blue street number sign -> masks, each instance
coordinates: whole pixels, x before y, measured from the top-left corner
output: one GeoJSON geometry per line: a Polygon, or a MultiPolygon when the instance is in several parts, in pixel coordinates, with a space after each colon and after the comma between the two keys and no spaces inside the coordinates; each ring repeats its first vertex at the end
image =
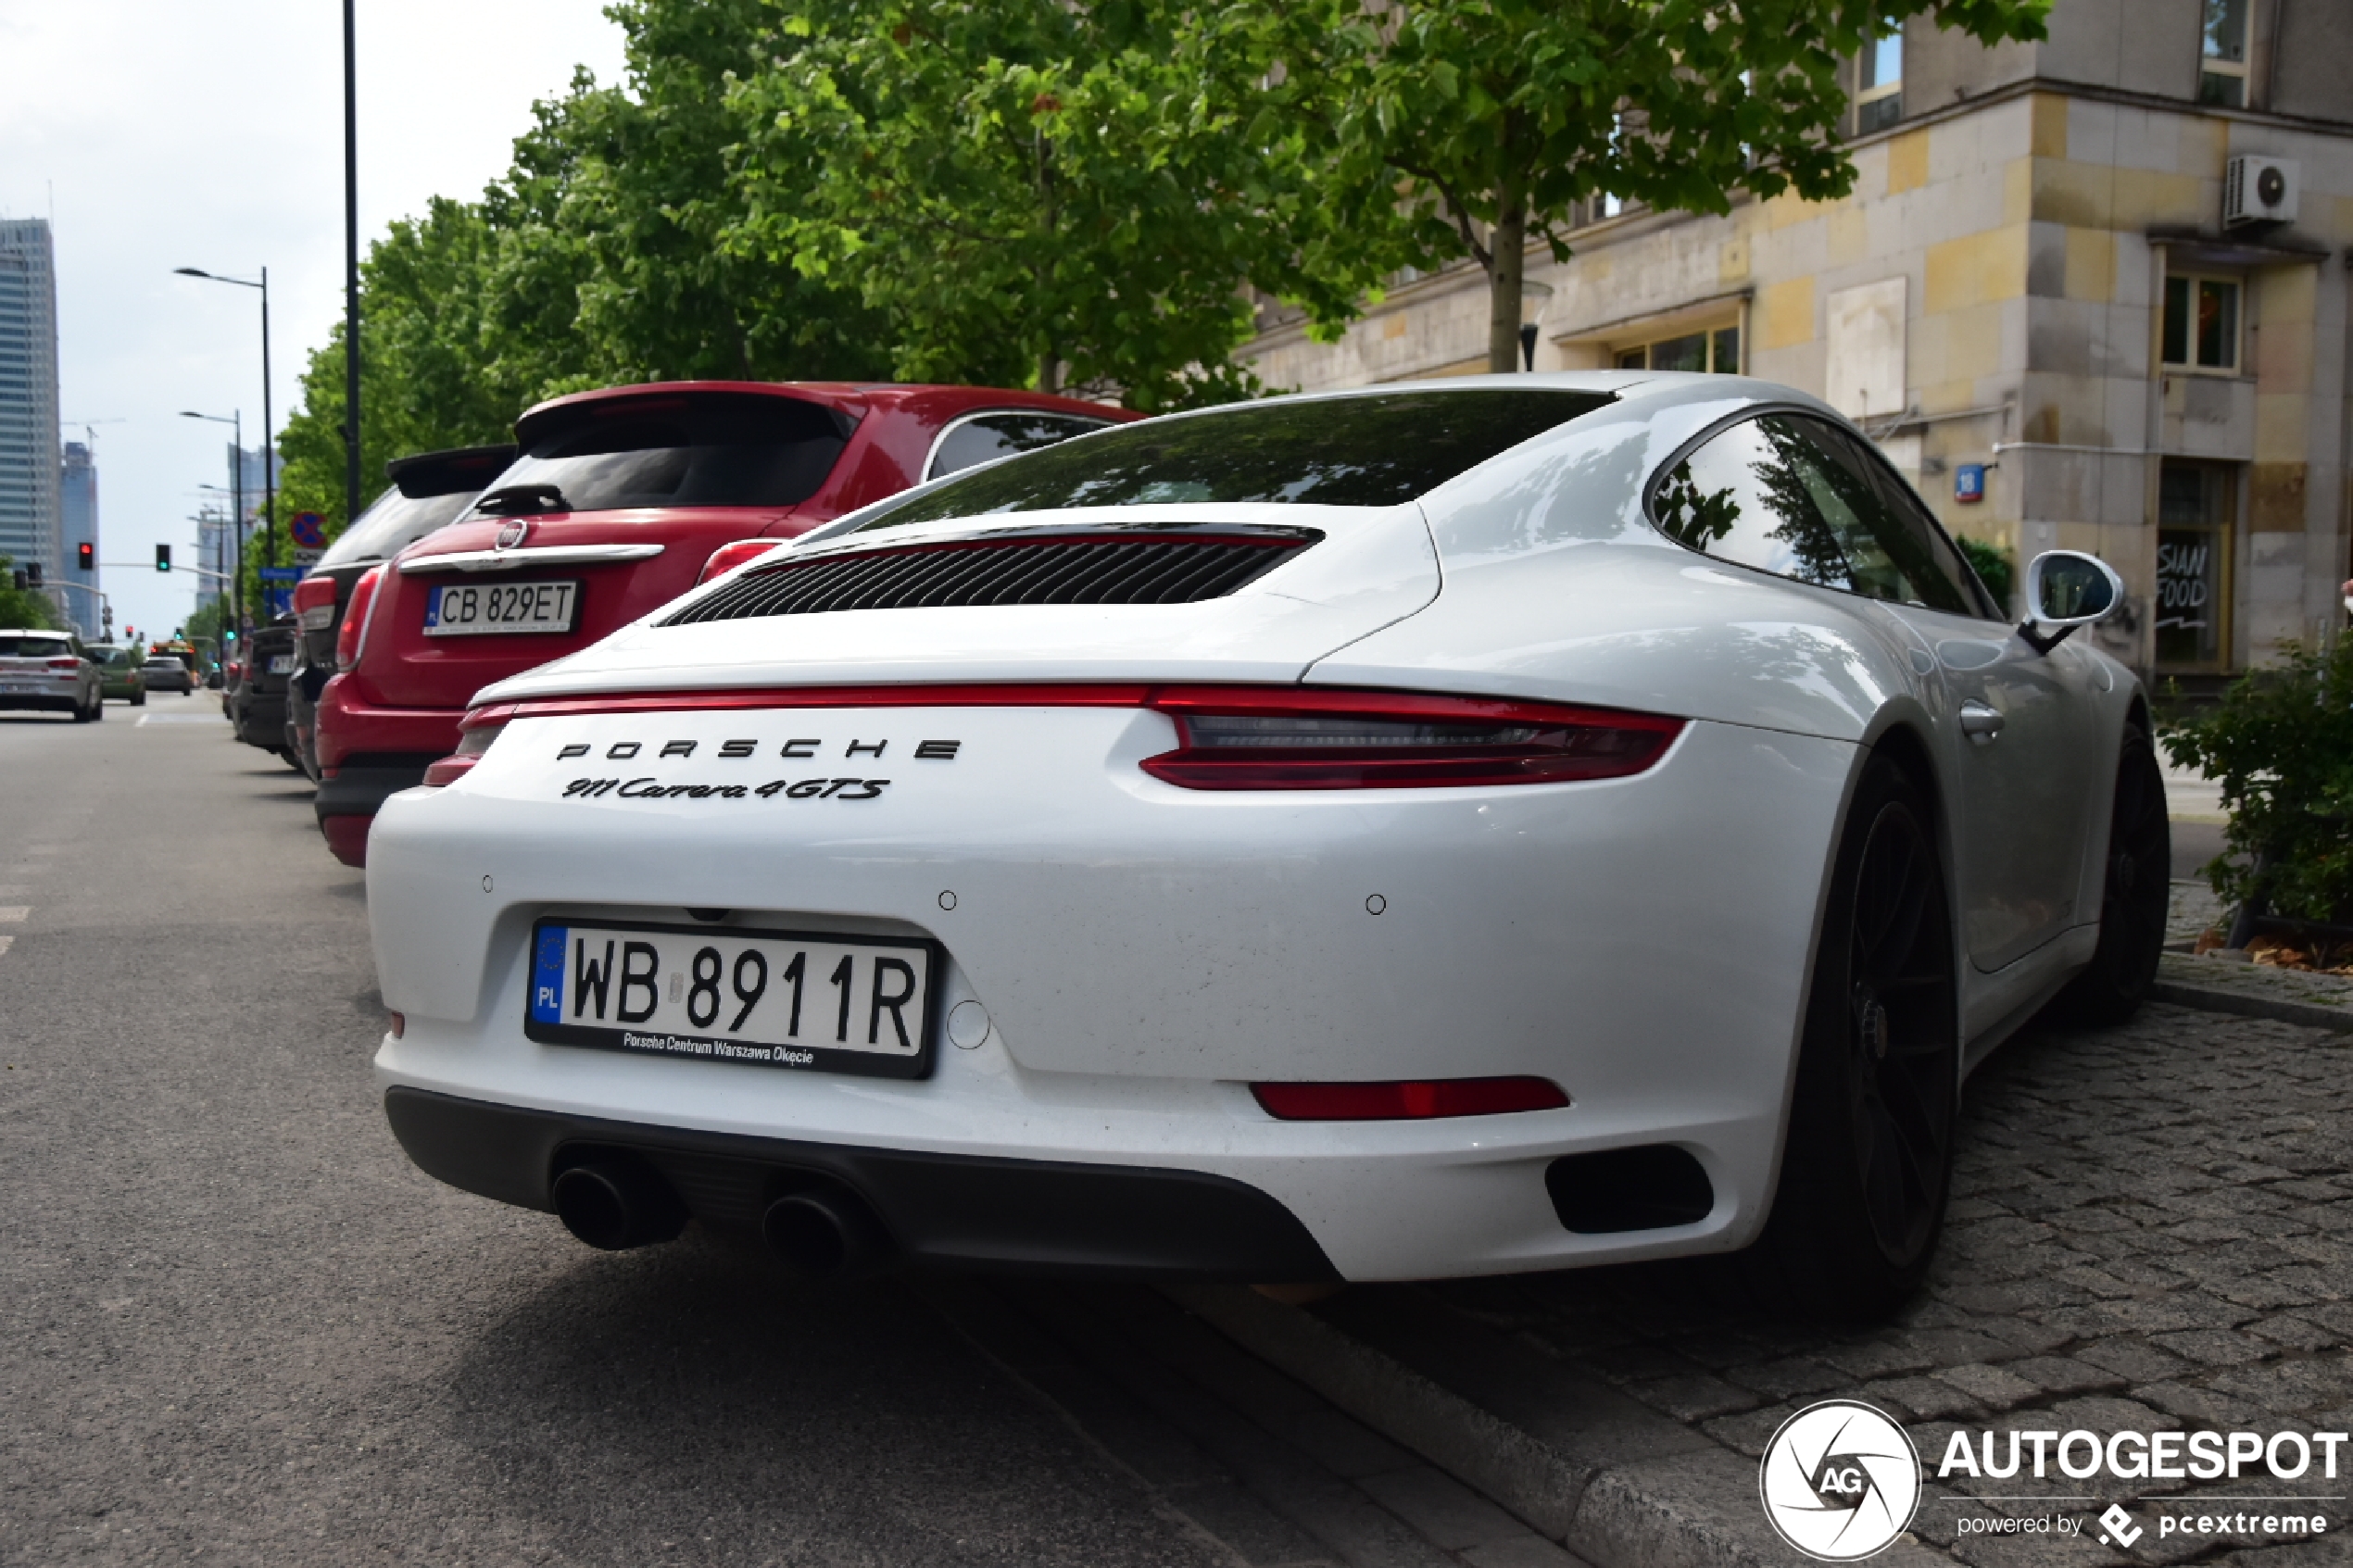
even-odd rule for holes
{"type": "Polygon", "coordinates": [[[1982,502],[1984,494],[1985,466],[1982,464],[1960,464],[1956,467],[1954,496],[1956,502],[1966,504],[1982,502]]]}

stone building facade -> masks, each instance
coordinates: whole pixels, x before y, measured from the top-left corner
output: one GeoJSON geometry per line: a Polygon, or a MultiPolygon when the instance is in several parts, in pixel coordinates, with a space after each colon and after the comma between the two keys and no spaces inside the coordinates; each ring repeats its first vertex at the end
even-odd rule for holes
{"type": "MultiPolygon", "coordinates": [[[[1529,277],[1552,290],[1538,319],[1535,369],[1734,370],[1820,395],[1859,420],[1952,529],[2027,557],[2053,546],[2093,550],[2119,568],[2133,593],[2129,614],[2101,630],[2107,647],[2142,669],[2196,681],[2262,662],[2284,638],[2322,635],[2345,621],[2353,366],[2353,5],[2345,0],[2056,0],[2047,41],[1987,48],[1919,20],[1849,67],[1855,190],[1833,203],[1743,200],[1722,218],[1593,207],[1579,214],[1567,263],[1532,250],[1529,277]]],[[[1485,276],[1467,266],[1403,280],[1337,345],[1311,344],[1298,323],[1269,318],[1249,353],[1270,385],[1313,389],[1484,371],[1485,276]]]]}

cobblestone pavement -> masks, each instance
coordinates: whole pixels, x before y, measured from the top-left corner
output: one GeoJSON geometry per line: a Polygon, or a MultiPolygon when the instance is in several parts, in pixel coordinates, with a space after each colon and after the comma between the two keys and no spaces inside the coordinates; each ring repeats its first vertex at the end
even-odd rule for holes
{"type": "Polygon", "coordinates": [[[1609,1380],[1652,1408],[1753,1456],[1784,1418],[1818,1398],[1863,1398],[1908,1423],[1931,1477],[1914,1534],[1970,1565],[2235,1558],[2265,1566],[2353,1561],[2353,1448],[2339,1450],[2336,1478],[2276,1482],[2259,1465],[2234,1482],[2036,1479],[1934,1479],[1954,1431],[1993,1429],[2004,1458],[2009,1431],[2353,1431],[2353,1043],[2346,1035],[2263,1021],[2152,1005],[2128,1028],[2039,1035],[2012,1043],[1970,1082],[1949,1223],[1931,1286],[1892,1326],[1860,1333],[1779,1325],[1756,1313],[1726,1262],[1678,1263],[1436,1286],[1449,1302],[1609,1380]],[[2303,1545],[2266,1543],[2259,1533],[2160,1534],[2162,1519],[2318,1510],[2334,1533],[2303,1545]],[[1967,1523],[2059,1514],[2082,1523],[2074,1538],[1975,1534],[1967,1523]],[[2122,1555],[2095,1542],[2095,1514],[2121,1501],[2142,1533],[2122,1555]]]}

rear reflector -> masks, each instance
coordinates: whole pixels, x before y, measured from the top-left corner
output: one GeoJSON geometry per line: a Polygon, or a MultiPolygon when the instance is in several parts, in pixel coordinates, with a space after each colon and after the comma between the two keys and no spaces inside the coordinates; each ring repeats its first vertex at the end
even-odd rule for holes
{"type": "Polygon", "coordinates": [[[1557,1109],[1570,1105],[1569,1097],[1554,1083],[1539,1077],[1516,1076],[1450,1080],[1351,1083],[1264,1083],[1251,1085],[1252,1095],[1270,1116],[1289,1121],[1418,1120],[1557,1109]]]}
{"type": "Polygon", "coordinates": [[[338,815],[323,818],[320,824],[331,853],[342,863],[357,868],[365,866],[367,840],[373,820],[372,815],[338,815]]]}
{"type": "Polygon", "coordinates": [[[1604,709],[1444,696],[1300,688],[1164,687],[1147,704],[1176,719],[1181,746],[1141,761],[1142,770],[1166,783],[1195,790],[1257,790],[1466,787],[1564,783],[1628,776],[1654,765],[1684,726],[1680,719],[1604,709]]]}

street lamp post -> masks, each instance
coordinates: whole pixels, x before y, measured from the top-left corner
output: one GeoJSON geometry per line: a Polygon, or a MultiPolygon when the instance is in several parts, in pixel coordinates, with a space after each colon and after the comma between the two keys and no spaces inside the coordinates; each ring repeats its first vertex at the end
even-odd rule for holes
{"type": "MultiPolygon", "coordinates": [[[[260,294],[261,352],[262,356],[263,468],[265,511],[263,533],[263,558],[266,565],[275,567],[274,494],[274,452],[271,432],[268,278],[266,266],[260,269],[258,281],[224,276],[192,268],[175,269],[177,274],[258,289],[260,294]]],[[[240,606],[240,631],[244,630],[240,606]]],[[[242,446],[238,466],[242,469],[242,446]]]]}
{"type": "Polygon", "coordinates": [[[242,599],[243,558],[245,516],[243,501],[243,456],[240,410],[226,418],[184,410],[180,416],[212,422],[229,422],[233,424],[233,437],[235,458],[232,465],[233,519],[233,533],[236,548],[232,610],[236,633],[241,639],[246,630],[242,599]]]}

